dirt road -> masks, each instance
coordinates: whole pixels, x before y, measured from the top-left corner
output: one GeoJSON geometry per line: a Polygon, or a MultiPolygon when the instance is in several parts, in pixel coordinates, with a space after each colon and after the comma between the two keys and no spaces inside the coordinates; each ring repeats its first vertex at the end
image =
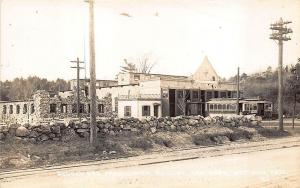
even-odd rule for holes
{"type": "Polygon", "coordinates": [[[185,187],[296,187],[300,185],[300,137],[291,137],[293,138],[278,139],[252,143],[237,143],[221,146],[188,150],[181,150],[160,154],[155,154],[112,161],[87,163],[70,166],[63,166],[45,169],[40,169],[0,173],[0,188],[29,187],[44,187],[48,188],[67,187],[77,188],[82,187],[185,187]]]}

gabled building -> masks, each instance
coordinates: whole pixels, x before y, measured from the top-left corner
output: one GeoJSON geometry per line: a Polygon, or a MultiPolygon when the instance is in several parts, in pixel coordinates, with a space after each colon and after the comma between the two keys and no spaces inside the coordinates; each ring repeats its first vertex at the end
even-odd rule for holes
{"type": "Polygon", "coordinates": [[[159,74],[151,74],[128,72],[118,73],[118,85],[108,87],[104,87],[97,89],[97,95],[100,99],[110,93],[112,100],[112,109],[120,117],[126,117],[126,116],[142,118],[149,116],[155,116],[159,117],[164,116],[193,115],[206,115],[206,111],[205,107],[208,100],[212,98],[231,98],[236,97],[236,85],[232,83],[222,82],[206,56],[202,63],[194,74],[190,77],[186,76],[169,75],[159,74]]]}

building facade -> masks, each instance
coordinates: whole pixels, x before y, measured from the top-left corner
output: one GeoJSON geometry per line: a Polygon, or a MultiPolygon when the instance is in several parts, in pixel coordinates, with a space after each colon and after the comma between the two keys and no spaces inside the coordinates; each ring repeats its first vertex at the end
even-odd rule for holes
{"type": "Polygon", "coordinates": [[[143,118],[149,116],[155,116],[159,117],[164,116],[193,115],[206,115],[206,103],[213,98],[232,98],[236,97],[236,85],[232,83],[222,82],[206,56],[203,61],[203,62],[194,74],[191,77],[183,76],[156,74],[151,74],[128,72],[118,73],[118,85],[108,87],[104,87],[97,89],[97,95],[100,99],[110,93],[112,100],[112,110],[117,113],[119,117],[126,117],[130,116],[134,117],[143,118]]]}

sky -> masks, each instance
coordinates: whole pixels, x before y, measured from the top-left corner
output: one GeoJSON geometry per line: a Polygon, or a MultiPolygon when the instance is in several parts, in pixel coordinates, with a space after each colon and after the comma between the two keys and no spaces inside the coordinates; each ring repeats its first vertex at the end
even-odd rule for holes
{"type": "MultiPolygon", "coordinates": [[[[156,64],[153,69],[153,73],[184,75],[188,76],[194,73],[206,55],[219,75],[227,78],[235,75],[238,65],[241,71],[248,74],[264,70],[269,66],[276,68],[278,61],[278,47],[275,42],[269,39],[271,23],[276,21],[281,17],[294,23],[288,25],[293,29],[292,40],[284,43],[284,64],[295,64],[300,54],[300,0],[185,0],[95,0],[95,35],[96,57],[96,79],[114,79],[125,59],[134,60],[145,55],[149,56],[156,64]],[[122,15],[123,12],[130,16],[122,15]]],[[[71,69],[72,63],[70,62],[78,57],[82,60],[89,61],[88,36],[88,4],[81,0],[2,0],[0,12],[1,18],[0,28],[1,32],[1,66],[0,79],[4,80],[35,75],[52,80],[59,78],[68,79],[76,78],[75,69],[71,69]]],[[[89,77],[89,68],[87,62],[87,77],[89,77]]],[[[83,70],[80,78],[85,78],[83,70]]]]}

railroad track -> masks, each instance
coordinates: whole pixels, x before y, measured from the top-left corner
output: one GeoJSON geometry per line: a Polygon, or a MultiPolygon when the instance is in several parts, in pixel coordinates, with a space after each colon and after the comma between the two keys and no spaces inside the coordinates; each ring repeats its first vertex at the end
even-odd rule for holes
{"type": "Polygon", "coordinates": [[[177,161],[186,160],[209,157],[214,157],[222,155],[237,154],[248,153],[253,152],[262,151],[285,148],[300,147],[300,137],[289,137],[285,138],[272,139],[261,141],[251,141],[253,142],[241,141],[236,142],[214,145],[193,147],[183,148],[174,148],[162,153],[162,151],[154,151],[147,155],[139,156],[133,156],[121,157],[117,159],[107,160],[89,160],[78,164],[64,165],[54,166],[50,166],[39,168],[24,169],[11,171],[2,171],[0,174],[0,181],[7,180],[13,178],[21,178],[27,176],[60,171],[79,168],[84,167],[93,167],[97,170],[102,170],[112,168],[117,168],[134,166],[141,165],[151,165],[159,163],[173,162],[177,161]],[[112,167],[108,165],[118,165],[112,167]],[[160,159],[164,158],[164,160],[160,159]]]}

